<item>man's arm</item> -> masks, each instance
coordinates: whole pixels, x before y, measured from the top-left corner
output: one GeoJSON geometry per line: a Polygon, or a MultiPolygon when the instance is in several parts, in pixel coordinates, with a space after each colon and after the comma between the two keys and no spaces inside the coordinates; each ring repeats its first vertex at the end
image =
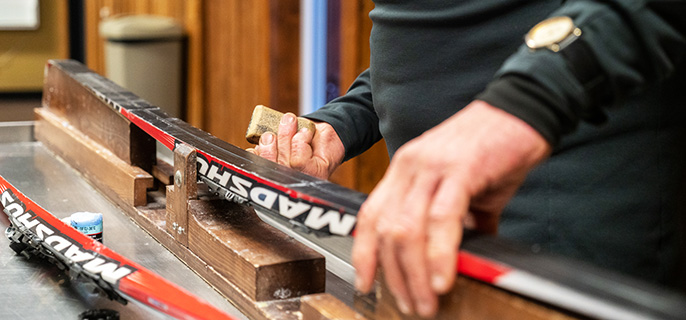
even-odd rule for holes
{"type": "Polygon", "coordinates": [[[346,94],[333,100],[318,110],[304,117],[314,120],[329,123],[337,133],[341,140],[346,150],[344,161],[352,158],[362,153],[368,149],[381,139],[381,134],[379,131],[379,119],[375,112],[373,105],[369,68],[358,76],[349,89],[346,94]]]}
{"type": "Polygon", "coordinates": [[[429,317],[437,311],[437,294],[446,292],[454,282],[453,266],[464,226],[491,231],[497,223],[500,212],[531,169],[546,157],[562,135],[572,131],[579,122],[597,120],[604,106],[615,105],[627,96],[667,77],[684,56],[683,17],[684,1],[568,1],[554,15],[569,15],[584,32],[581,40],[588,41],[597,70],[604,77],[600,94],[577,77],[579,73],[572,68],[584,68],[568,61],[561,55],[547,50],[532,51],[524,46],[505,63],[497,78],[479,98],[464,109],[398,150],[384,178],[362,207],[357,228],[357,237],[353,251],[353,262],[358,274],[357,287],[364,292],[370,289],[377,265],[382,265],[388,285],[403,311],[429,317]]]}

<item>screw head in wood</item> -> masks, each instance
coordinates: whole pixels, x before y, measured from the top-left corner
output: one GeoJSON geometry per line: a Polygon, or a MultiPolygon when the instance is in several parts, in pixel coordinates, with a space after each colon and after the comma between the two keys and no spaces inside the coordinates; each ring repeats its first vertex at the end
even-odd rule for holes
{"type": "Polygon", "coordinates": [[[181,186],[182,182],[183,182],[183,178],[181,173],[178,169],[175,174],[175,178],[174,178],[176,186],[181,186]]]}

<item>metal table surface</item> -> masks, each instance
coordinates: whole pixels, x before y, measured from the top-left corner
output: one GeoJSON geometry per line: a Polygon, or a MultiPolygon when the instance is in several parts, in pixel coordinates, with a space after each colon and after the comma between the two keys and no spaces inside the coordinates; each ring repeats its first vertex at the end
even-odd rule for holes
{"type": "MultiPolygon", "coordinates": [[[[60,219],[78,211],[102,212],[104,222],[103,243],[115,251],[196,295],[237,318],[246,319],[235,307],[178,259],[133,222],[118,208],[87,183],[77,172],[49,151],[39,142],[32,141],[32,123],[0,123],[0,174],[30,198],[60,219]]],[[[165,316],[135,303],[124,305],[110,300],[103,296],[86,290],[87,286],[69,279],[67,274],[41,259],[33,258],[28,260],[23,256],[16,255],[9,247],[9,241],[0,238],[0,319],[77,319],[80,313],[89,309],[109,308],[119,311],[122,319],[148,319],[165,318],[165,316]]],[[[0,228],[5,229],[10,223],[4,213],[0,217],[0,228]]]]}

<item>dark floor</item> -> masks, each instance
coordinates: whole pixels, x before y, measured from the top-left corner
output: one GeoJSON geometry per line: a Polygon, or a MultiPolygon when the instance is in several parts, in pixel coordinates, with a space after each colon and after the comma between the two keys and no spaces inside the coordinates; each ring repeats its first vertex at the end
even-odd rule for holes
{"type": "Polygon", "coordinates": [[[0,93],[0,121],[17,121],[34,120],[33,109],[41,106],[41,92],[32,92],[30,93],[0,93]]]}

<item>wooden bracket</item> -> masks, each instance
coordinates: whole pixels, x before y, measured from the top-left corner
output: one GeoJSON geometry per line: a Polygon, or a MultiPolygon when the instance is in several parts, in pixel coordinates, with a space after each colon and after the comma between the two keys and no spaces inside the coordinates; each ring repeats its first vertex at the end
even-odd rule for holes
{"type": "Polygon", "coordinates": [[[166,187],[167,200],[166,205],[167,210],[166,219],[166,229],[175,239],[185,246],[188,247],[188,214],[189,200],[197,199],[197,180],[196,157],[196,151],[185,144],[181,143],[176,145],[174,153],[173,185],[166,187]]]}

